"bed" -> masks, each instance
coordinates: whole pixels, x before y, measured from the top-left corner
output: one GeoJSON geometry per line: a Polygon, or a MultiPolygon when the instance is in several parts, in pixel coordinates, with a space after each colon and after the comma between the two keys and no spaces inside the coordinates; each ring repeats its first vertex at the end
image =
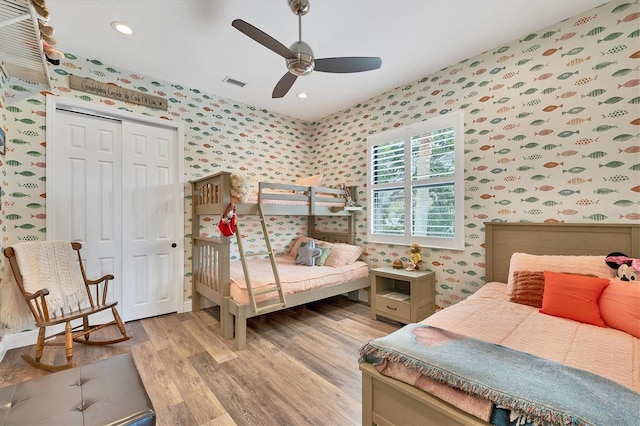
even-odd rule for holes
{"type": "MultiPolygon", "coordinates": [[[[539,307],[513,302],[518,285],[509,269],[524,269],[530,260],[539,267],[558,261],[556,272],[545,276],[566,278],[567,273],[614,274],[601,262],[608,253],[621,252],[635,258],[640,257],[640,225],[604,224],[553,224],[485,223],[486,285],[464,301],[435,314],[418,324],[410,324],[389,336],[368,343],[361,349],[363,424],[479,425],[494,424],[527,424],[534,420],[551,423],[581,424],[572,410],[580,404],[555,396],[555,389],[562,389],[561,395],[580,395],[585,392],[584,399],[619,396],[614,400],[575,409],[597,412],[592,416],[609,415],[604,408],[615,405],[624,420],[617,422],[608,417],[594,424],[637,424],[640,417],[640,343],[637,319],[625,321],[626,332],[612,326],[602,327],[539,312],[539,307]],[[458,369],[462,367],[475,370],[493,380],[505,380],[509,383],[529,383],[532,390],[551,400],[509,400],[500,387],[489,387],[482,381],[462,380],[458,369]],[[431,346],[429,357],[445,356],[445,366],[427,361],[406,347],[412,338],[431,346]],[[517,375],[512,372],[520,361],[536,374],[517,375]],[[580,375],[580,387],[563,375],[565,371],[580,375]],[[591,381],[597,381],[613,389],[600,393],[591,381]],[[490,400],[504,404],[503,408],[494,406],[490,400]],[[552,380],[544,380],[549,368],[552,380]],[[568,403],[571,409],[557,408],[568,403]],[[597,265],[590,259],[598,255],[597,265]],[[579,256],[567,259],[567,255],[579,256]]],[[[604,291],[599,302],[604,317],[604,291]]],[[[577,279],[600,280],[596,278],[571,275],[577,279]]],[[[640,285],[635,282],[620,285],[640,285]]]]}
{"type": "MultiPolygon", "coordinates": [[[[220,331],[224,338],[235,338],[234,344],[237,349],[243,349],[246,345],[247,319],[253,317],[347,293],[352,300],[357,300],[359,290],[368,289],[370,285],[368,264],[358,260],[364,249],[355,245],[355,217],[353,208],[354,200],[351,195],[357,193],[353,187],[340,189],[319,186],[317,181],[302,185],[259,182],[257,191],[242,194],[238,185],[233,185],[234,175],[228,172],[221,172],[193,182],[192,253],[193,311],[201,309],[201,296],[220,307],[220,331]],[[285,296],[286,303],[284,307],[269,301],[266,294],[255,300],[263,306],[257,313],[248,299],[241,263],[231,259],[231,238],[200,235],[200,223],[202,218],[212,216],[219,217],[230,202],[234,202],[237,215],[258,215],[258,202],[265,216],[286,215],[300,215],[309,216],[307,236],[300,237],[288,255],[276,256],[277,267],[285,296]],[[327,266],[301,266],[294,263],[298,243],[306,243],[310,240],[332,250],[330,257],[342,253],[350,253],[348,261],[331,262],[327,258],[327,266]],[[329,232],[316,229],[315,216],[336,216],[345,218],[346,232],[329,232]],[[301,279],[302,273],[310,275],[306,280],[301,279]]],[[[247,260],[254,292],[274,285],[273,272],[269,259],[256,259],[247,260]]]]}

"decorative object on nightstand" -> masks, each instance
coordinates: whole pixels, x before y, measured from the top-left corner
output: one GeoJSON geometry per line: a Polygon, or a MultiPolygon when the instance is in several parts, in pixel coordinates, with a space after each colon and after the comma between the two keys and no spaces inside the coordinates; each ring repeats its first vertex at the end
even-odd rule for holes
{"type": "Polygon", "coordinates": [[[409,271],[419,271],[422,266],[421,252],[421,248],[418,244],[414,243],[415,244],[411,244],[409,252],[409,264],[406,269],[409,271]]]}
{"type": "Polygon", "coordinates": [[[431,271],[410,271],[388,267],[382,267],[371,270],[371,318],[376,320],[378,315],[402,323],[415,323],[433,314],[435,310],[435,273],[431,271]]]}

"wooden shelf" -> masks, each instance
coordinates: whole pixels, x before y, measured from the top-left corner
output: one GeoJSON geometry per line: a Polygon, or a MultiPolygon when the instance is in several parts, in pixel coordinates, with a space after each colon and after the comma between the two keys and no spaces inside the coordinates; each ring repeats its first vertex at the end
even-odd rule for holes
{"type": "Polygon", "coordinates": [[[0,5],[0,45],[0,63],[6,70],[9,76],[44,85],[47,89],[51,87],[49,71],[43,49],[36,13],[29,0],[1,0],[0,5]]]}

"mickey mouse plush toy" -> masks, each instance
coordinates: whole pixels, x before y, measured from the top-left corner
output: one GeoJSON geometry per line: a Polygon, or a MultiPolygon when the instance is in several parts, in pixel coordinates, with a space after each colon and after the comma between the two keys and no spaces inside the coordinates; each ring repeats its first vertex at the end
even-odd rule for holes
{"type": "Polygon", "coordinates": [[[608,255],[605,260],[608,266],[616,270],[616,278],[625,281],[638,281],[640,278],[640,259],[633,259],[622,253],[615,252],[608,255]]]}

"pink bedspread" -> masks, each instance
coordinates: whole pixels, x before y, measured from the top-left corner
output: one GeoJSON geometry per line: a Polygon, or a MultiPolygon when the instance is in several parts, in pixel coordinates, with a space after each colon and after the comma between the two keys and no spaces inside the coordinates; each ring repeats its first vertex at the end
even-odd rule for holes
{"type": "MultiPolygon", "coordinates": [[[[624,332],[609,328],[603,328],[539,313],[537,308],[509,302],[506,293],[506,283],[488,283],[472,296],[425,319],[423,323],[498,344],[598,374],[640,393],[640,340],[624,332]]],[[[488,420],[491,408],[489,402],[454,390],[399,365],[390,363],[378,369],[381,373],[413,385],[435,395],[484,420],[488,420]]]]}
{"type": "MultiPolygon", "coordinates": [[[[290,256],[277,256],[278,271],[285,295],[302,292],[313,289],[344,283],[369,276],[369,266],[363,261],[359,261],[341,268],[337,268],[326,266],[308,266],[295,264],[295,259],[290,256]]],[[[250,266],[249,271],[252,288],[256,290],[274,284],[275,280],[269,259],[253,259],[248,262],[250,266]]],[[[230,294],[235,301],[242,304],[248,304],[249,300],[241,262],[231,262],[230,269],[231,282],[230,289],[230,294]]],[[[255,298],[258,302],[272,296],[270,293],[255,298]]]]}

